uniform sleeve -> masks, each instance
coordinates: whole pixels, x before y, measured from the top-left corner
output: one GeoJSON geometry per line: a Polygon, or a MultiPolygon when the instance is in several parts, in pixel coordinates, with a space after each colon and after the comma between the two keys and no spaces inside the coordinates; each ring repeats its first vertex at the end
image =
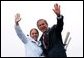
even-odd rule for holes
{"type": "Polygon", "coordinates": [[[25,44],[27,43],[27,38],[22,31],[19,25],[15,25],[15,30],[17,34],[21,41],[25,44]]]}

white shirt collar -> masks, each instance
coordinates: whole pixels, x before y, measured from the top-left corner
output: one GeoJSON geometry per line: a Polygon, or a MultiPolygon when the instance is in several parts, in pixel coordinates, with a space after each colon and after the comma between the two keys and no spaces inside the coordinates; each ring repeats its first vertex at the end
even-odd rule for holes
{"type": "Polygon", "coordinates": [[[28,39],[32,42],[39,46],[41,46],[41,42],[39,41],[35,41],[32,37],[31,39],[30,35],[28,39]]]}

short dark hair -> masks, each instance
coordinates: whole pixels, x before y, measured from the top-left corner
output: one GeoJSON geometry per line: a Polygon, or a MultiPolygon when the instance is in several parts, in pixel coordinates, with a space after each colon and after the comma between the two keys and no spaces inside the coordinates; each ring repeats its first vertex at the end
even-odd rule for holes
{"type": "Polygon", "coordinates": [[[47,21],[44,19],[40,19],[37,21],[37,25],[38,27],[38,22],[43,20],[47,25],[48,25],[47,21]]]}

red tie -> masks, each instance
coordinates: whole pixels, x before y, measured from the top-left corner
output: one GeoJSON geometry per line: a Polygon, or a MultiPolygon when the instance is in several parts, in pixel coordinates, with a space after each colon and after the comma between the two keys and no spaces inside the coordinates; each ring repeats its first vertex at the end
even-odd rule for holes
{"type": "Polygon", "coordinates": [[[44,33],[43,36],[43,44],[45,49],[49,48],[48,47],[48,39],[44,33]]]}

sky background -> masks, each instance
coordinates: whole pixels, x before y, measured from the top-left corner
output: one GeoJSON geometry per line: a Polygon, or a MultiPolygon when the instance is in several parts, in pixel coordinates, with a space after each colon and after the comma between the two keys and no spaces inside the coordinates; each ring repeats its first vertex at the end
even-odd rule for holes
{"type": "MultiPolygon", "coordinates": [[[[54,4],[57,3],[61,6],[61,13],[64,17],[64,24],[62,34],[63,42],[64,42],[67,32],[70,32],[70,37],[72,38],[67,48],[67,51],[66,52],[68,57],[83,57],[83,1],[1,1],[1,57],[24,57],[25,55],[25,49],[24,45],[21,40],[20,40],[16,34],[14,27],[15,23],[15,15],[16,13],[20,13],[22,20],[20,21],[20,25],[25,35],[29,34],[30,29],[35,27],[36,29],[37,27],[36,23],[38,19],[42,18],[46,20],[47,20],[49,27],[51,27],[55,24],[57,24],[57,22],[56,17],[57,17],[53,11],[51,10],[54,8],[54,4]]],[[[40,35],[39,37],[39,39],[42,33],[39,30],[40,35]]]]}

